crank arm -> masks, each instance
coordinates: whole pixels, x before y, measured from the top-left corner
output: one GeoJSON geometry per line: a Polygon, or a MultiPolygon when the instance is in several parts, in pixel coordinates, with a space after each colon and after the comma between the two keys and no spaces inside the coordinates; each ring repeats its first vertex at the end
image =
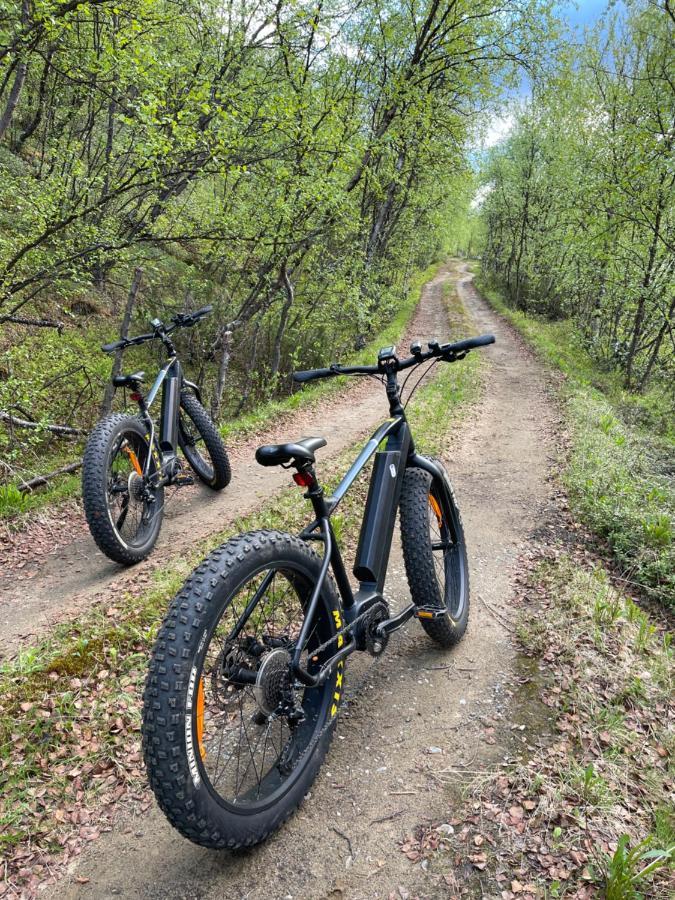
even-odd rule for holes
{"type": "Polygon", "coordinates": [[[380,623],[375,631],[380,637],[384,637],[401,628],[408,620],[416,615],[418,608],[416,605],[411,603],[408,607],[404,608],[400,613],[380,623]]]}

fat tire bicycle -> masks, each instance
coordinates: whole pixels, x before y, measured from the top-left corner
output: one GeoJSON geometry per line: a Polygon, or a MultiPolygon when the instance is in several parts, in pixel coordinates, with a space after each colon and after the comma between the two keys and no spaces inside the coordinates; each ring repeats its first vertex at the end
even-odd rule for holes
{"type": "Polygon", "coordinates": [[[190,467],[201,481],[213,490],[222,490],[231,480],[231,471],[228,455],[217,428],[202,405],[199,387],[186,379],[170,334],[176,329],[191,327],[211,312],[212,306],[207,306],[192,313],[176,315],[167,326],[158,319],[151,320],[152,332],[103,345],[103,352],[111,353],[158,339],[164,346],[168,357],[146,397],[141,389],[146,374],[141,371],[113,376],[114,387],[130,390],[130,398],[138,404],[139,414],[115,413],[102,418],[90,433],[83,459],[82,482],[83,507],[90,531],[98,547],[112,560],[125,565],[135,564],[148,556],[158,538],[164,511],[164,488],[169,485],[182,486],[194,483],[178,454],[179,447],[190,467]],[[161,413],[156,424],[149,411],[161,389],[161,413]]]}
{"type": "Polygon", "coordinates": [[[448,344],[411,345],[412,357],[399,360],[393,347],[381,349],[376,366],[340,366],[294,373],[296,383],[341,375],[373,375],[383,379],[391,417],[376,430],[331,496],[326,497],[315,472],[315,452],[327,442],[321,436],[257,448],[256,457],[260,465],[293,468],[293,481],[305,488],[315,519],[297,536],[275,530],[254,531],[233,538],[206,556],[171,603],[154,645],[144,694],[143,753],[151,787],[168,821],[188,839],[209,849],[239,848],[259,843],[283,823],[307,795],[328,749],[345,690],[345,660],[356,650],[378,657],[385,651],[389,636],[414,616],[438,645],[449,649],[463,637],[469,617],[469,570],[462,522],[451,484],[441,461],[417,454],[401,400],[398,373],[430,360],[455,362],[473,349],[495,342],[492,334],[448,344]],[[353,592],[330,520],[352,483],[374,455],[374,459],[353,572],[359,588],[353,592]],[[397,509],[411,603],[393,616],[383,592],[397,509]],[[323,555],[316,553],[311,543],[323,544],[323,555]]]}

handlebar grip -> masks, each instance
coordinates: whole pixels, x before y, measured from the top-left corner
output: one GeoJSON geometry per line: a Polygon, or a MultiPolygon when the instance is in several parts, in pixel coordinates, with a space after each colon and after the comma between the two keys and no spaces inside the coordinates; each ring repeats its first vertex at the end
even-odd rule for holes
{"type": "Polygon", "coordinates": [[[328,368],[323,369],[307,370],[294,372],[292,376],[292,380],[297,383],[302,383],[321,378],[334,376],[339,374],[332,369],[328,368]]]}
{"type": "Polygon", "coordinates": [[[213,305],[209,304],[197,310],[191,314],[191,318],[198,319],[196,318],[201,318],[211,313],[213,309],[213,305]]]}
{"type": "Polygon", "coordinates": [[[441,348],[444,353],[450,352],[455,353],[464,352],[478,347],[485,346],[495,343],[495,337],[491,334],[486,334],[476,337],[463,340],[452,344],[448,344],[441,348]]]}
{"type": "Polygon", "coordinates": [[[106,353],[110,353],[115,351],[127,345],[127,340],[118,340],[101,346],[101,350],[106,353]]]}

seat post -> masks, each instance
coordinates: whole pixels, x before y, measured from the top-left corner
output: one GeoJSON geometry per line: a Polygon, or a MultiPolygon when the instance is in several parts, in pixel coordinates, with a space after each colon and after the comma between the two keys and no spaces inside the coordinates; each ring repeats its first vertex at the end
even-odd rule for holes
{"type": "Polygon", "coordinates": [[[308,464],[306,465],[298,466],[298,474],[310,478],[310,483],[306,485],[307,489],[304,497],[312,503],[313,509],[317,519],[327,518],[329,514],[329,510],[325,500],[324,490],[317,478],[315,469],[313,465],[308,464]]]}

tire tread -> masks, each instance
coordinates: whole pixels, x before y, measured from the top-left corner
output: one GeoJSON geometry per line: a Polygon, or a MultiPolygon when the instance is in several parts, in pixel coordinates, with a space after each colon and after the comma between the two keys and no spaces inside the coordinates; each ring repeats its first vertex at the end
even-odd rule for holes
{"type": "MultiPolygon", "coordinates": [[[[437,581],[430,547],[424,543],[424,536],[429,536],[428,511],[428,496],[432,481],[431,475],[423,469],[413,467],[406,469],[399,506],[400,514],[401,537],[405,568],[413,602],[417,605],[444,606],[446,601],[441,595],[437,581]]],[[[419,620],[426,633],[443,648],[451,648],[463,638],[468,622],[469,598],[469,574],[465,556],[466,586],[467,593],[465,613],[456,625],[448,618],[419,620]]],[[[464,535],[459,509],[455,506],[458,529],[461,539],[460,553],[466,554],[464,535]]]]}

